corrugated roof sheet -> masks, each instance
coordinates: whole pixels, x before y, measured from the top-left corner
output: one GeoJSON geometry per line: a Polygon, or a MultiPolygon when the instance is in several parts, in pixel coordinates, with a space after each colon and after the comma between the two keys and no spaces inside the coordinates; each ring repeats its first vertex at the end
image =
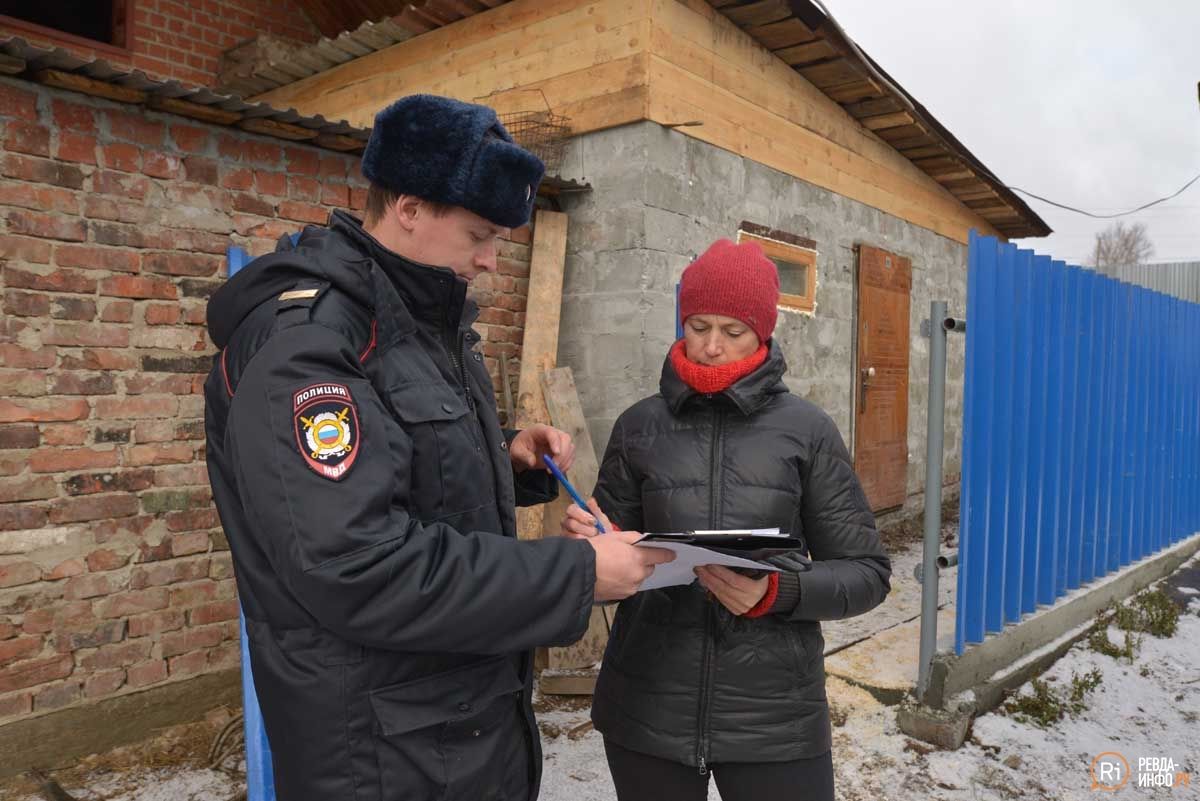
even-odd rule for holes
{"type": "Polygon", "coordinates": [[[331,121],[320,115],[303,116],[293,108],[279,109],[265,103],[250,103],[237,94],[224,94],[205,88],[190,87],[175,80],[156,80],[142,71],[116,68],[103,59],[84,59],[62,48],[47,48],[32,44],[19,37],[0,38],[0,54],[6,56],[0,68],[3,73],[37,82],[129,103],[140,103],[155,109],[291,141],[301,141],[331,150],[346,152],[361,152],[369,136],[369,129],[352,126],[346,120],[331,121]]]}

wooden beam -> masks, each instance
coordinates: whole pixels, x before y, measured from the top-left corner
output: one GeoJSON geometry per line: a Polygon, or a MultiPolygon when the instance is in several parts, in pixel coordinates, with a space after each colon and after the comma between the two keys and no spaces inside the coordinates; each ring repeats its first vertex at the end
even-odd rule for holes
{"type": "MultiPolygon", "coordinates": [[[[543,395],[552,425],[570,435],[575,446],[575,459],[570,471],[571,482],[587,499],[593,492],[598,478],[599,464],[570,367],[560,367],[544,372],[541,377],[543,395]]],[[[547,667],[574,669],[591,667],[602,659],[607,642],[611,622],[606,617],[607,607],[594,605],[587,632],[579,641],[568,647],[548,649],[547,667]]],[[[572,501],[563,491],[557,500],[544,506],[544,535],[551,536],[559,533],[561,521],[572,501]]]]}
{"type": "Polygon", "coordinates": [[[316,138],[318,134],[317,130],[307,128],[266,118],[252,118],[243,119],[237,126],[249,132],[266,135],[293,141],[305,141],[316,138]]]}
{"type": "Polygon", "coordinates": [[[886,94],[873,80],[864,80],[838,86],[827,88],[824,93],[831,99],[840,104],[852,103],[872,98],[877,98],[886,94]]]}
{"type": "Polygon", "coordinates": [[[89,95],[127,103],[143,103],[147,98],[147,92],[101,81],[83,75],[51,69],[44,69],[36,72],[32,76],[35,81],[54,87],[84,93],[89,95]]]}
{"type": "Polygon", "coordinates": [[[546,669],[539,675],[538,684],[539,691],[545,695],[593,695],[598,673],[595,669],[581,670],[562,670],[546,669]]]}
{"type": "Polygon", "coordinates": [[[792,18],[778,22],[765,25],[746,28],[746,32],[766,49],[772,51],[814,41],[819,37],[798,19],[792,18]]]}
{"type": "Polygon", "coordinates": [[[242,113],[230,111],[221,108],[180,99],[154,95],[150,97],[147,102],[148,107],[156,110],[175,114],[217,125],[231,125],[242,118],[242,113]]]}
{"type": "Polygon", "coordinates": [[[903,104],[895,98],[889,96],[881,98],[863,101],[845,106],[845,110],[854,117],[860,118],[905,110],[903,104]]]}
{"type": "Polygon", "coordinates": [[[814,41],[785,48],[774,51],[775,55],[790,65],[804,65],[824,59],[828,59],[837,55],[836,51],[828,42],[819,39],[814,41]]]}
{"type": "Polygon", "coordinates": [[[25,71],[27,64],[25,60],[20,58],[0,53],[0,73],[13,75],[21,73],[25,71]]]}
{"type": "Polygon", "coordinates": [[[849,84],[861,81],[864,77],[858,66],[844,58],[837,58],[822,63],[801,67],[797,70],[807,79],[820,88],[824,88],[849,84]]]}
{"type": "Polygon", "coordinates": [[[314,143],[321,147],[334,150],[348,152],[360,150],[365,148],[366,142],[355,138],[339,134],[318,134],[314,143]]]}
{"type": "Polygon", "coordinates": [[[721,13],[740,27],[759,26],[786,20],[792,16],[791,8],[786,0],[759,0],[759,1],[721,9],[721,13]]]}
{"type": "Polygon", "coordinates": [[[915,124],[914,118],[906,111],[895,112],[860,118],[860,122],[870,130],[878,131],[879,130],[915,124]]]}
{"type": "MultiPolygon", "coordinates": [[[[540,210],[536,214],[531,252],[530,276],[517,401],[516,428],[523,428],[534,424],[550,422],[540,380],[541,373],[555,367],[558,345],[561,310],[563,274],[566,247],[567,215],[560,212],[540,210]]],[[[536,539],[542,537],[544,525],[544,506],[517,508],[518,536],[522,539],[536,539]]]]}

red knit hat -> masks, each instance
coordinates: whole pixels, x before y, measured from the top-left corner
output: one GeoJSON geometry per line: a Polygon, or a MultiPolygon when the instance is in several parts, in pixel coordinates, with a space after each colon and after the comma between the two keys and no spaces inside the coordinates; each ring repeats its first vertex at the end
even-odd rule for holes
{"type": "Polygon", "coordinates": [[[760,247],[751,241],[738,244],[721,238],[684,270],[681,280],[679,300],[681,321],[695,314],[718,314],[738,319],[751,328],[763,344],[770,338],[776,325],[779,294],[779,280],[776,265],[766,257],[760,247]]]}

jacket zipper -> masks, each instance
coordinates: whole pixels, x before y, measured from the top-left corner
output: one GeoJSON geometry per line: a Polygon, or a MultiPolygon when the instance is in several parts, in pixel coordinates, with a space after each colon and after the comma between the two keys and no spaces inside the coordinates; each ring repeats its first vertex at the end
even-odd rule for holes
{"type": "Polygon", "coordinates": [[[471,431],[477,453],[482,453],[480,435],[476,428],[480,426],[470,388],[469,378],[462,354],[464,339],[460,332],[456,338],[453,333],[449,333],[446,338],[446,343],[451,362],[464,393],[466,402],[472,418],[471,431]]]}
{"type": "MultiPolygon", "coordinates": [[[[707,757],[709,746],[709,725],[708,716],[711,698],[711,675],[713,667],[715,644],[713,640],[715,607],[709,604],[707,611],[705,625],[705,635],[702,664],[703,670],[700,694],[699,728],[700,732],[697,751],[699,770],[701,775],[707,775],[707,757]]],[[[717,528],[721,501],[720,486],[720,467],[722,456],[723,416],[720,410],[714,410],[713,439],[711,458],[710,484],[711,488],[709,526],[713,529],[717,528]]]]}

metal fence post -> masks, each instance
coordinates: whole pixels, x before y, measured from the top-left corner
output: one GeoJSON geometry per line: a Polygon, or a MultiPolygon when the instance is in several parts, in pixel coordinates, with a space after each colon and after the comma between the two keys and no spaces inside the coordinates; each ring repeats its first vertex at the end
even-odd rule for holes
{"type": "Polygon", "coordinates": [[[930,304],[929,392],[927,415],[927,440],[922,577],[922,602],[917,697],[924,702],[937,641],[938,573],[937,560],[940,548],[941,513],[943,468],[946,361],[946,301],[935,301],[930,304]]]}

